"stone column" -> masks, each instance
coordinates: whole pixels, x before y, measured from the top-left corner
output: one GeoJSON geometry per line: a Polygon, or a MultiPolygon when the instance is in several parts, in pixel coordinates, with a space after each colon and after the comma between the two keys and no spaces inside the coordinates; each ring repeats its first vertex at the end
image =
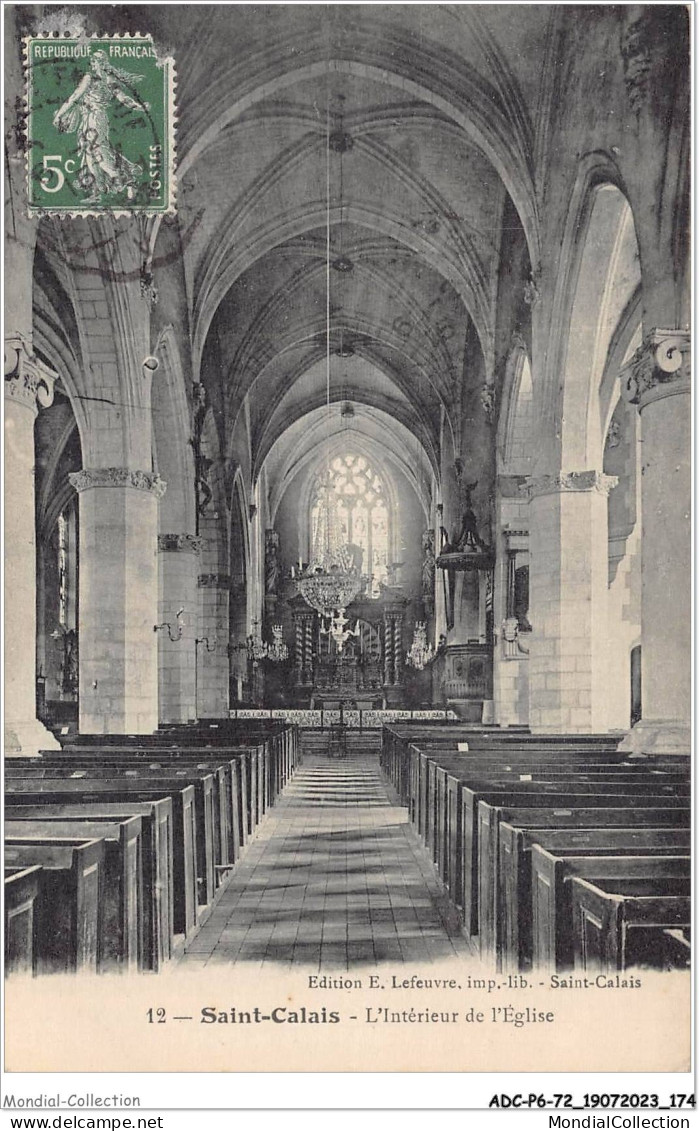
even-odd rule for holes
{"type": "Polygon", "coordinates": [[[4,722],[6,754],[32,754],[43,748],[56,748],[60,744],[36,717],[36,555],[35,532],[34,426],[39,404],[47,408],[52,403],[55,374],[33,355],[28,340],[17,333],[5,339],[5,515],[4,519],[5,617],[5,715],[4,722]]]}
{"type": "Polygon", "coordinates": [[[166,484],[153,472],[114,467],[82,470],[68,477],[80,495],[80,586],[79,729],[85,733],[152,733],[158,726],[158,642],[154,627],[157,622],[158,602],[157,550],[158,500],[164,493],[166,484]]]}
{"type": "Polygon", "coordinates": [[[639,408],[642,433],[642,638],[642,717],[630,733],[623,747],[637,754],[690,754],[691,680],[691,452],[690,339],[688,330],[651,330],[620,377],[624,396],[639,408]]]}
{"type": "Polygon", "coordinates": [[[159,722],[185,723],[196,719],[196,646],[198,611],[197,577],[201,539],[191,534],[166,533],[158,535],[160,594],[158,606],[159,722]]]}
{"type": "Polygon", "coordinates": [[[530,642],[530,727],[534,733],[598,733],[606,730],[607,495],[617,480],[596,470],[539,476],[529,479],[525,488],[529,495],[530,563],[530,619],[533,627],[530,642]]]}
{"type": "Polygon", "coordinates": [[[518,554],[528,561],[529,533],[527,529],[508,529],[503,530],[500,543],[502,550],[496,562],[496,570],[499,575],[495,583],[494,602],[494,618],[497,642],[494,649],[494,701],[495,720],[501,726],[517,724],[529,725],[529,632],[520,635],[518,620],[514,613],[514,583],[518,554]]]}
{"type": "Polygon", "coordinates": [[[196,672],[197,676],[197,718],[227,718],[229,710],[229,666],[227,646],[229,633],[228,612],[230,577],[228,573],[200,573],[198,577],[198,587],[200,591],[200,624],[198,636],[196,672]]]}

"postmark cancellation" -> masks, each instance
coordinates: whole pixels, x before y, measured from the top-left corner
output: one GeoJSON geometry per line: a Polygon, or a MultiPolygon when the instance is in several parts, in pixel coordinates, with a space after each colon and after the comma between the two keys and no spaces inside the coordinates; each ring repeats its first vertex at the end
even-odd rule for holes
{"type": "Polygon", "coordinates": [[[76,37],[60,36],[28,37],[24,40],[27,160],[27,201],[30,214],[125,215],[136,213],[164,214],[175,210],[175,76],[173,57],[160,57],[150,36],[131,35],[127,36],[76,37]]]}

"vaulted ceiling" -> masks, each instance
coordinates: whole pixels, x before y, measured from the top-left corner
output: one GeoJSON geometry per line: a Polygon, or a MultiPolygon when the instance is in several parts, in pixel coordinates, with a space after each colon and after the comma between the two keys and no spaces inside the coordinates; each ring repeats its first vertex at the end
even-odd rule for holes
{"type": "MultiPolygon", "coordinates": [[[[133,29],[151,33],[157,46],[175,55],[177,70],[178,228],[195,379],[205,382],[226,446],[241,418],[245,420],[254,479],[287,429],[305,444],[316,430],[295,426],[327,402],[349,401],[357,406],[356,427],[370,432],[380,418],[383,431],[418,439],[421,465],[437,470],[443,428],[459,438],[465,386],[494,375],[496,304],[505,204],[511,197],[535,261],[537,225],[533,169],[542,120],[542,78],[560,9],[503,5],[153,6],[123,8],[133,29]],[[326,364],[328,318],[330,327],[330,378],[326,364]]],[[[286,466],[278,451],[266,471],[286,466]]]]}

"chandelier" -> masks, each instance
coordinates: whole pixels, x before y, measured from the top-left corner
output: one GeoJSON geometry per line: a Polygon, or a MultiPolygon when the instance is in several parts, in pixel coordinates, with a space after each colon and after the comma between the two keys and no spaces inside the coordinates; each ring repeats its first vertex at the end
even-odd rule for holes
{"type": "MultiPolygon", "coordinates": [[[[324,617],[334,619],[343,617],[345,608],[350,604],[360,588],[361,579],[348,547],[344,542],[338,509],[338,499],[331,480],[329,446],[326,455],[326,474],[319,486],[317,520],[310,563],[298,581],[298,590],[308,604],[324,617]]],[[[330,115],[328,109],[327,122],[326,156],[327,209],[326,224],[326,404],[329,422],[331,407],[330,388],[331,384],[330,283],[331,257],[330,222],[330,156],[331,148],[340,153],[340,241],[342,236],[342,149],[332,144],[333,136],[330,132],[330,115]]],[[[340,260],[335,259],[335,265],[344,259],[340,244],[340,260]]]]}
{"type": "Polygon", "coordinates": [[[256,664],[268,657],[268,646],[262,639],[258,621],[253,621],[253,630],[246,640],[248,654],[248,658],[256,664]]]}
{"type": "Polygon", "coordinates": [[[268,647],[268,659],[274,662],[282,662],[287,660],[288,656],[288,648],[283,641],[283,626],[279,624],[272,625],[273,641],[268,647]]]}
{"type": "Polygon", "coordinates": [[[345,644],[351,635],[353,635],[351,631],[347,629],[348,620],[345,616],[344,611],[340,611],[332,617],[329,631],[330,635],[334,641],[338,652],[342,652],[345,644]]]}
{"type": "Polygon", "coordinates": [[[329,477],[321,483],[318,493],[318,514],[311,561],[307,569],[298,581],[298,589],[308,604],[323,616],[332,618],[334,613],[342,614],[358,592],[361,580],[359,573],[355,568],[349,548],[343,541],[337,503],[337,496],[329,477]]]}
{"type": "Polygon", "coordinates": [[[406,663],[418,671],[423,669],[434,657],[434,651],[431,643],[428,644],[427,637],[426,622],[421,622],[417,621],[415,625],[413,639],[411,646],[406,657],[406,663]]]}
{"type": "Polygon", "coordinates": [[[246,642],[248,657],[255,665],[266,659],[275,662],[284,662],[288,657],[288,648],[283,641],[283,625],[277,624],[272,626],[273,640],[271,645],[263,641],[258,621],[254,621],[252,633],[248,637],[246,642]]]}

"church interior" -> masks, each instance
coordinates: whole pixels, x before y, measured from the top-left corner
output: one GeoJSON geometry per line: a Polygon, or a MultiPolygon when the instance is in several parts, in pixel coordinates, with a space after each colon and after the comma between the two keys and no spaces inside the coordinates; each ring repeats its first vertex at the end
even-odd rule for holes
{"type": "Polygon", "coordinates": [[[691,689],[690,88],[688,11],[681,5],[496,5],[79,5],[84,34],[144,34],[175,59],[177,199],[172,214],[26,215],[21,39],[51,21],[50,6],[15,5],[6,12],[5,331],[5,972],[126,968],[135,971],[250,961],[348,969],[360,962],[479,959],[504,970],[689,965],[689,789],[691,689]],[[656,909],[652,927],[638,919],[639,898],[656,909]],[[530,894],[555,873],[547,902],[530,894]]]}

